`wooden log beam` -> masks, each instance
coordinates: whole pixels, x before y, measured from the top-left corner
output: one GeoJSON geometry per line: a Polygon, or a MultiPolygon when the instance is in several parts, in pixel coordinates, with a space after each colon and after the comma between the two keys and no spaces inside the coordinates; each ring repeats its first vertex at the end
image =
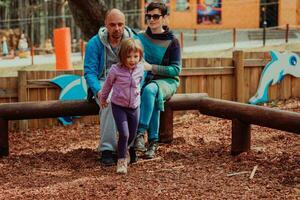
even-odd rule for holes
{"type": "Polygon", "coordinates": [[[6,103],[0,104],[0,118],[8,120],[34,119],[49,118],[53,118],[63,116],[76,116],[93,115],[97,115],[99,112],[99,106],[95,103],[90,103],[85,100],[76,100],[74,101],[55,101],[33,102],[6,103]]]}
{"type": "Polygon", "coordinates": [[[243,122],[238,119],[233,119],[232,122],[232,135],[231,142],[232,140],[231,147],[231,154],[233,155],[237,155],[243,152],[246,152],[250,150],[251,142],[251,128],[250,124],[246,123],[243,122]]]}
{"type": "Polygon", "coordinates": [[[238,119],[245,123],[249,124],[253,124],[257,125],[276,129],[290,132],[300,134],[300,113],[288,111],[281,110],[259,106],[253,105],[230,101],[206,97],[196,98],[183,94],[174,96],[171,101],[167,102],[172,109],[173,110],[199,110],[203,114],[231,120],[238,119]]]}
{"type": "Polygon", "coordinates": [[[8,120],[7,120],[0,118],[0,157],[7,156],[9,155],[9,150],[8,133],[8,120]]]}
{"type": "Polygon", "coordinates": [[[174,108],[170,106],[175,105],[176,105],[178,109],[176,110],[197,110],[197,107],[194,107],[196,106],[191,104],[198,104],[196,103],[200,101],[200,99],[204,97],[208,97],[209,96],[205,93],[191,93],[187,94],[175,94],[170,100],[165,103],[165,111],[161,112],[160,127],[160,142],[166,143],[170,143],[173,139],[173,112],[174,108]],[[179,109],[182,108],[184,109],[179,109]]]}

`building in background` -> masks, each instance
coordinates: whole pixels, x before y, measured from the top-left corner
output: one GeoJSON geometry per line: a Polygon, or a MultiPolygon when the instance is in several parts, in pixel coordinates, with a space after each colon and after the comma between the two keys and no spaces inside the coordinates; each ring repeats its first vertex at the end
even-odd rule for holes
{"type": "MultiPolygon", "coordinates": [[[[289,23],[292,26],[300,26],[300,0],[165,0],[169,8],[170,13],[169,20],[169,26],[174,29],[217,29],[240,28],[259,28],[264,26],[269,27],[284,26],[289,23]]],[[[141,22],[141,29],[146,27],[144,16],[144,8],[152,1],[146,0],[141,0],[142,13],[141,22]]]]}

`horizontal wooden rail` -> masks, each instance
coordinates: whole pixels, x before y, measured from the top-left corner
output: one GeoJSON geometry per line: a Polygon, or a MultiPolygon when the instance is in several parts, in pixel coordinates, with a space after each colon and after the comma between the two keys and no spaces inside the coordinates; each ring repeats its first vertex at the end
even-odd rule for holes
{"type": "MultiPolygon", "coordinates": [[[[195,93],[193,94],[175,94],[165,105],[165,112],[162,112],[161,123],[160,138],[162,142],[171,142],[173,138],[173,111],[180,110],[198,110],[202,113],[208,115],[232,120],[232,140],[231,153],[234,155],[250,150],[250,143],[251,137],[250,130],[250,125],[253,124],[277,129],[299,134],[300,132],[300,113],[285,111],[246,104],[211,98],[207,97],[207,94],[199,93],[195,93]]],[[[8,132],[8,121],[11,120],[34,119],[45,118],[53,118],[63,116],[74,116],[97,115],[99,111],[98,105],[94,103],[90,103],[86,101],[79,100],[77,101],[52,101],[38,102],[10,103],[0,104],[0,157],[9,155],[8,132]]]]}
{"type": "Polygon", "coordinates": [[[249,124],[253,124],[276,129],[295,133],[300,134],[300,113],[293,112],[259,106],[247,104],[224,100],[207,97],[204,96],[200,98],[189,98],[184,95],[176,95],[172,100],[167,103],[171,108],[173,110],[198,110],[202,113],[206,115],[213,116],[226,119],[238,119],[249,124]]]}
{"type": "Polygon", "coordinates": [[[226,66],[222,67],[206,67],[188,68],[182,68],[182,70],[180,74],[181,77],[186,76],[192,76],[209,75],[229,75],[234,73],[234,67],[232,66],[226,66]]]}
{"type": "Polygon", "coordinates": [[[211,98],[204,95],[202,96],[197,96],[190,94],[178,94],[165,104],[165,111],[162,115],[162,121],[160,133],[162,142],[169,142],[173,140],[173,111],[180,110],[198,110],[203,114],[232,120],[232,138],[231,153],[234,155],[250,150],[251,130],[250,125],[254,124],[262,126],[290,132],[300,134],[300,113],[280,110],[258,106],[235,102],[211,98]]]}
{"type": "Polygon", "coordinates": [[[38,102],[4,103],[0,104],[0,157],[9,155],[8,130],[8,121],[11,120],[34,119],[47,118],[54,118],[62,116],[74,116],[97,115],[99,112],[99,106],[95,103],[90,103],[85,100],[79,100],[75,101],[50,101],[38,102]]]}
{"type": "Polygon", "coordinates": [[[263,67],[272,60],[270,59],[245,59],[244,62],[244,66],[247,67],[263,67]]]}
{"type": "Polygon", "coordinates": [[[98,105],[94,103],[90,103],[85,100],[76,100],[72,101],[55,101],[33,102],[6,103],[0,104],[0,118],[7,120],[13,120],[32,119],[49,118],[53,118],[63,116],[76,116],[95,115],[99,113],[99,109],[98,105]]]}

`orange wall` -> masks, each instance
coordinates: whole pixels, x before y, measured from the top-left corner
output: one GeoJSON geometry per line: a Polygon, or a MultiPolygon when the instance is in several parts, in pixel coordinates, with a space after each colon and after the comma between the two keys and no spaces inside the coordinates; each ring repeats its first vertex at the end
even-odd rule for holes
{"type": "MultiPolygon", "coordinates": [[[[197,0],[190,0],[190,9],[186,11],[176,11],[176,0],[170,0],[170,7],[169,26],[174,29],[212,29],[247,28],[259,28],[260,14],[260,0],[222,0],[222,5],[221,24],[211,24],[207,25],[201,24],[197,24],[196,9],[197,11],[197,0]]],[[[282,26],[286,24],[296,25],[300,25],[300,0],[279,0],[278,15],[278,25],[282,26]]],[[[142,11],[142,28],[147,27],[144,23],[144,8],[142,11]]],[[[144,7],[144,0],[141,0],[141,5],[143,9],[144,7]]]]}
{"type": "MultiPolygon", "coordinates": [[[[215,29],[232,28],[236,27],[241,28],[255,28],[259,27],[259,0],[252,0],[246,5],[244,0],[223,0],[222,5],[221,24],[211,24],[209,25],[197,24],[196,10],[197,8],[197,0],[190,0],[190,9],[186,11],[176,11],[176,0],[170,0],[170,9],[169,24],[171,28],[182,29],[192,29],[196,28],[203,29],[215,29]]],[[[142,17],[142,21],[143,28],[145,28],[144,21],[144,9],[143,9],[142,17]]],[[[144,8],[144,0],[141,1],[142,8],[144,8]]]]}
{"type": "Polygon", "coordinates": [[[280,0],[279,3],[279,26],[287,24],[293,25],[297,25],[297,2],[300,2],[297,0],[289,0],[287,4],[286,1],[287,0],[280,0]]]}

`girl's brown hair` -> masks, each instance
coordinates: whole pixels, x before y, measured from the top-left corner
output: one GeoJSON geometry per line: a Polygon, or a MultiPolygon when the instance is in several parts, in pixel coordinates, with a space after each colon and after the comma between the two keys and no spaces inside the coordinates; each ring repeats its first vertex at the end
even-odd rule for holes
{"type": "Polygon", "coordinates": [[[132,38],[126,38],[128,39],[123,39],[120,46],[119,57],[120,62],[122,65],[126,65],[127,59],[128,54],[132,52],[138,52],[140,55],[140,62],[143,56],[143,50],[141,45],[139,41],[132,38]]]}

